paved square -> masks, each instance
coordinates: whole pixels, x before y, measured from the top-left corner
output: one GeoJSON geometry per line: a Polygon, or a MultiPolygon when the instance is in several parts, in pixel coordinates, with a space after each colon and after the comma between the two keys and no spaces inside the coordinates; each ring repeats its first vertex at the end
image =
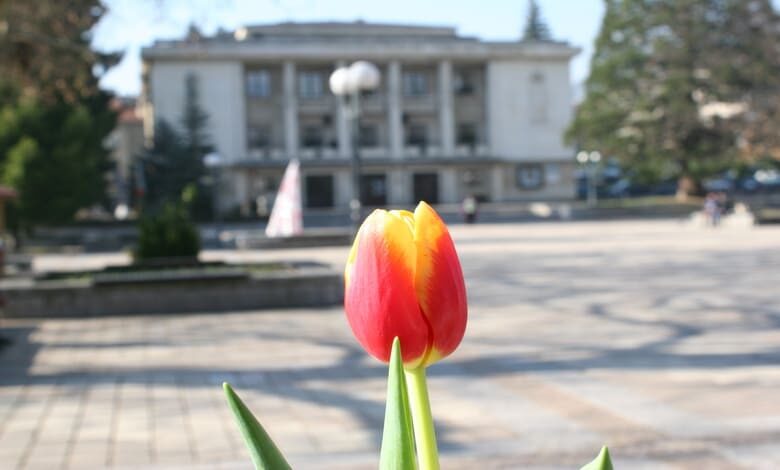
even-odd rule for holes
{"type": "MultiPolygon", "coordinates": [[[[609,443],[618,469],[780,468],[780,227],[710,230],[670,221],[636,222],[481,225],[453,227],[468,284],[470,315],[466,339],[453,356],[429,369],[431,392],[444,468],[576,468],[594,456],[602,443],[609,443]]],[[[15,342],[0,353],[0,469],[173,468],[250,468],[251,464],[221,394],[221,381],[231,382],[270,431],[295,468],[340,469],[375,468],[382,424],[385,371],[356,345],[339,308],[192,315],[3,322],[3,329],[15,342]]],[[[282,251],[207,253],[208,257],[239,259],[313,258],[343,266],[347,248],[319,248],[282,251]]],[[[36,260],[39,266],[60,263],[100,263],[122,257],[52,257],[36,260]]]]}

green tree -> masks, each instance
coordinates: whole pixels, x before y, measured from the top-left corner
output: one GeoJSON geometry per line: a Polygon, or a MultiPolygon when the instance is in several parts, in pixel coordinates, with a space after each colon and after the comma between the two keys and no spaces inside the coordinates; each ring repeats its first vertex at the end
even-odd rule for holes
{"type": "Polygon", "coordinates": [[[551,40],[551,34],[548,26],[541,16],[540,8],[535,0],[529,0],[528,14],[523,32],[522,40],[527,41],[547,41],[551,40]]]}
{"type": "Polygon", "coordinates": [[[101,0],[0,0],[0,77],[15,84],[26,94],[33,94],[47,102],[65,101],[74,104],[83,97],[98,94],[99,90],[95,73],[103,73],[118,62],[120,55],[115,53],[101,53],[90,48],[91,29],[107,11],[101,0]]]}
{"type": "Polygon", "coordinates": [[[29,228],[39,224],[57,224],[69,222],[78,209],[105,201],[105,173],[110,166],[103,142],[115,126],[115,115],[109,109],[110,95],[98,88],[98,74],[114,64],[119,57],[115,54],[101,54],[90,49],[91,29],[106,11],[100,0],[27,1],[21,0],[0,0],[0,180],[18,190],[20,196],[11,212],[18,215],[20,225],[29,228]]]}
{"type": "MultiPolygon", "coordinates": [[[[749,11],[740,0],[607,0],[605,14],[591,65],[591,74],[586,83],[586,95],[567,134],[567,139],[583,148],[592,148],[620,158],[642,174],[659,177],[677,175],[684,182],[696,182],[733,164],[739,153],[739,145],[757,124],[749,120],[757,103],[748,97],[758,90],[768,95],[777,97],[777,74],[770,73],[778,59],[768,53],[772,39],[770,33],[758,34],[752,29],[737,26],[750,21],[749,11]],[[754,49],[761,42],[767,52],[758,55],[754,49]],[[735,70],[734,63],[743,65],[740,70],[735,70]]],[[[768,5],[769,20],[776,24],[776,16],[768,5]]]]}
{"type": "Polygon", "coordinates": [[[198,83],[195,75],[188,75],[185,82],[185,102],[178,130],[164,120],[157,121],[153,146],[140,158],[144,167],[145,187],[144,210],[154,212],[158,211],[167,203],[184,203],[196,219],[205,219],[211,216],[211,201],[209,187],[203,183],[206,175],[203,157],[213,149],[207,132],[208,116],[199,103],[198,83]]]}
{"type": "Polygon", "coordinates": [[[22,226],[30,228],[36,225],[62,224],[71,221],[77,210],[103,201],[105,194],[105,172],[111,167],[102,141],[114,127],[115,117],[108,107],[109,95],[101,92],[74,103],[63,102],[47,103],[34,96],[6,98],[5,103],[0,103],[0,178],[2,182],[15,188],[19,193],[17,212],[22,226]]]}

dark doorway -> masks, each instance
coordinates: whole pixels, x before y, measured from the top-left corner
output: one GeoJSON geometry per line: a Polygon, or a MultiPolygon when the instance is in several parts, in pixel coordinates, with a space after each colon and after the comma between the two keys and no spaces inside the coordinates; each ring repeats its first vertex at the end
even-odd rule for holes
{"type": "Polygon", "coordinates": [[[371,174],[367,175],[362,175],[361,182],[361,198],[363,206],[384,206],[387,202],[387,191],[386,178],[384,174],[371,174]]]}
{"type": "Polygon", "coordinates": [[[435,173],[417,173],[413,175],[413,188],[414,202],[416,203],[422,200],[430,204],[438,204],[439,200],[438,175],[435,173]]]}
{"type": "Polygon", "coordinates": [[[306,177],[306,206],[309,208],[314,208],[333,207],[334,195],[333,175],[310,175],[306,177]]]}

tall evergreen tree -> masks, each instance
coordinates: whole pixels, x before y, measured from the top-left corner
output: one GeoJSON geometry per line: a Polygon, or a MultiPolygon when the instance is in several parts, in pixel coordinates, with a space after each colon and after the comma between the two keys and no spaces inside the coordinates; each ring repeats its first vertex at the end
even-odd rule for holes
{"type": "Polygon", "coordinates": [[[778,92],[777,74],[770,73],[777,65],[778,56],[757,49],[768,51],[777,46],[768,29],[759,35],[756,29],[740,26],[751,22],[747,3],[766,3],[766,21],[776,22],[776,16],[766,0],[758,2],[743,2],[739,0],[607,0],[605,14],[591,65],[591,74],[586,83],[586,95],[567,134],[568,140],[585,148],[593,148],[622,159],[645,176],[677,175],[684,181],[697,181],[730,165],[739,154],[740,143],[758,126],[748,118],[756,116],[759,105],[750,95],[761,94],[765,100],[776,99],[778,92]]]}
{"type": "Polygon", "coordinates": [[[529,0],[528,13],[523,33],[522,40],[527,41],[547,41],[551,40],[551,34],[549,28],[541,16],[540,8],[535,0],[529,0]]]}
{"type": "Polygon", "coordinates": [[[213,150],[207,130],[208,115],[200,105],[197,76],[188,75],[185,80],[185,100],[178,130],[165,120],[158,121],[155,130],[153,145],[141,158],[145,183],[144,211],[158,212],[167,203],[187,203],[194,217],[202,219],[207,218],[211,213],[209,187],[204,184],[205,168],[203,161],[206,154],[213,150]]]}

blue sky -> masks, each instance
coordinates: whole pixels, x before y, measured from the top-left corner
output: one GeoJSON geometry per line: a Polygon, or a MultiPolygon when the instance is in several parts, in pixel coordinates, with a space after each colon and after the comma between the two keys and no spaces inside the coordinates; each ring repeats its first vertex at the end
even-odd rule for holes
{"type": "MultiPolygon", "coordinates": [[[[124,50],[125,55],[121,63],[107,74],[101,82],[104,87],[125,95],[140,92],[140,48],[158,39],[181,38],[191,22],[197,24],[203,32],[210,34],[220,27],[231,30],[244,25],[286,21],[352,21],[360,19],[367,21],[455,26],[460,34],[495,40],[513,40],[518,38],[525,20],[528,0],[248,0],[104,0],[110,11],[95,28],[92,45],[101,50],[124,50]]],[[[572,82],[577,85],[586,79],[593,42],[598,32],[604,10],[602,0],[538,0],[543,15],[557,40],[565,40],[583,50],[572,62],[572,82]]],[[[780,0],[772,0],[776,7],[780,4],[780,0]]]]}
{"type": "MultiPolygon", "coordinates": [[[[518,38],[526,15],[528,0],[397,0],[387,1],[352,0],[106,0],[109,12],[96,27],[92,44],[100,50],[124,50],[125,55],[121,63],[107,74],[101,82],[104,87],[125,95],[138,93],[140,89],[140,48],[158,39],[180,38],[192,21],[206,33],[213,33],[219,27],[231,30],[243,25],[286,21],[353,21],[358,19],[381,22],[442,25],[455,26],[460,34],[495,40],[512,40],[518,38]]],[[[572,64],[572,81],[577,84],[586,77],[592,43],[598,31],[603,13],[602,0],[538,0],[542,12],[556,39],[564,40],[584,49],[572,64]]]]}

